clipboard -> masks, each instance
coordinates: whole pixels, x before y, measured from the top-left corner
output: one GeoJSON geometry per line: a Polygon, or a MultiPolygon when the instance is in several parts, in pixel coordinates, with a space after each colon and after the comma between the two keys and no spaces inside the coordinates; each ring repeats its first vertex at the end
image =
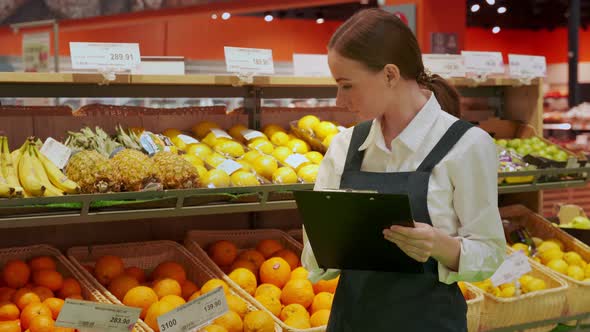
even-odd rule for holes
{"type": "Polygon", "coordinates": [[[356,270],[411,273],[424,273],[423,264],[406,255],[398,246],[384,238],[382,231],[395,224],[410,227],[414,227],[410,202],[408,195],[388,194],[380,194],[375,192],[340,190],[328,191],[294,191],[294,196],[316,259],[320,267],[324,269],[331,268],[345,270],[356,270]]]}

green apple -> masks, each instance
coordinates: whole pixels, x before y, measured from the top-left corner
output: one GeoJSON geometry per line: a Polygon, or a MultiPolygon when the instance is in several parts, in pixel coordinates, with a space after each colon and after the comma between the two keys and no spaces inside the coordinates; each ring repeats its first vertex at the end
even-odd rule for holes
{"type": "Polygon", "coordinates": [[[546,151],[549,153],[554,154],[560,151],[560,150],[557,146],[553,145],[546,147],[546,151]]]}
{"type": "Polygon", "coordinates": [[[544,148],[545,147],[538,142],[534,142],[536,143],[533,143],[532,147],[533,151],[539,152],[543,150],[544,148]]]}
{"type": "Polygon", "coordinates": [[[564,162],[568,160],[569,158],[568,154],[565,151],[561,150],[554,154],[554,160],[561,162],[564,162]]]}
{"type": "Polygon", "coordinates": [[[496,141],[496,144],[503,147],[507,147],[508,141],[505,139],[500,139],[496,141]]]}
{"type": "Polygon", "coordinates": [[[590,229],[590,219],[587,218],[582,216],[578,216],[574,218],[573,218],[571,222],[573,228],[582,229],[590,229]]]}
{"type": "Polygon", "coordinates": [[[538,152],[538,156],[541,157],[548,159],[552,158],[551,157],[551,155],[544,150],[542,150],[538,152]]]}
{"type": "Polygon", "coordinates": [[[522,145],[517,149],[517,153],[521,155],[521,156],[525,156],[529,154],[533,151],[530,145],[522,145]]]}
{"type": "Polygon", "coordinates": [[[539,138],[535,136],[531,137],[530,140],[534,143],[536,143],[541,142],[540,138],[539,138]]]}
{"type": "Polygon", "coordinates": [[[521,144],[521,140],[517,138],[515,139],[513,139],[508,142],[508,147],[514,148],[514,149],[518,148],[521,144]]]}

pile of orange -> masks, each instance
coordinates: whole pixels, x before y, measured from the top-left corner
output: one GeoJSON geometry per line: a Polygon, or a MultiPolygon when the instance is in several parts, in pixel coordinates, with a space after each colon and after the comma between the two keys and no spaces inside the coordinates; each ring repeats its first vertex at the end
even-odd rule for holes
{"type": "Polygon", "coordinates": [[[229,278],[251,295],[270,312],[292,328],[302,329],[323,326],[328,322],[334,294],[338,283],[338,278],[313,284],[307,279],[309,272],[300,266],[299,257],[292,251],[287,249],[279,242],[275,240],[261,240],[255,248],[240,251],[235,244],[230,241],[223,240],[216,242],[209,246],[208,253],[210,257],[224,272],[229,273],[229,278]]]}
{"type": "Polygon", "coordinates": [[[33,258],[27,262],[20,260],[10,260],[2,268],[0,283],[0,332],[19,332],[23,331],[36,332],[50,331],[55,332],[73,332],[75,329],[56,327],[55,322],[66,298],[83,299],[81,285],[75,278],[65,278],[57,269],[56,261],[51,256],[41,256],[33,258]]]}

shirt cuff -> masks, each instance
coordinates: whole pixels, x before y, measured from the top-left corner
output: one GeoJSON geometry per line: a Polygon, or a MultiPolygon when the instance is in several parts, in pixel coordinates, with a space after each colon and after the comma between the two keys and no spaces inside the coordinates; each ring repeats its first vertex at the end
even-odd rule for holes
{"type": "Polygon", "coordinates": [[[461,251],[459,265],[459,271],[452,271],[440,263],[438,264],[439,280],[444,283],[451,284],[459,281],[474,282],[482,281],[492,276],[504,260],[506,255],[506,250],[505,245],[496,244],[495,241],[485,242],[460,238],[461,244],[461,251]]]}

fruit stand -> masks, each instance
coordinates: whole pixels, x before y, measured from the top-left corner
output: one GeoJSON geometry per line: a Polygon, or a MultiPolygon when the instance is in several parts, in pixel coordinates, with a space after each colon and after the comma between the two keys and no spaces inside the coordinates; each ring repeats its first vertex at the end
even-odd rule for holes
{"type": "MultiPolygon", "coordinates": [[[[281,184],[263,170],[257,171],[259,185],[207,187],[197,188],[73,194],[62,196],[0,199],[0,242],[4,248],[45,243],[68,253],[86,282],[113,303],[126,302],[113,295],[83,266],[86,262],[93,266],[102,255],[119,255],[125,263],[150,271],[166,260],[177,260],[200,287],[212,277],[227,281],[231,290],[245,300],[250,311],[272,312],[273,328],[277,331],[312,330],[303,323],[299,329],[285,323],[289,318],[267,309],[273,304],[262,305],[253,292],[246,292],[230,278],[233,271],[211,261],[206,252],[211,244],[189,236],[210,230],[263,229],[296,229],[301,225],[291,191],[313,188],[313,182],[302,180],[298,163],[295,183],[281,184]],[[180,245],[173,249],[177,254],[152,260],[157,254],[147,241],[184,241],[188,251],[180,245]]],[[[246,123],[249,130],[260,131],[267,125],[279,123],[285,128],[292,124],[295,129],[302,114],[316,114],[320,118],[349,125],[351,115],[341,110],[310,108],[297,112],[286,108],[262,106],[266,100],[286,98],[333,98],[336,93],[336,84],[330,78],[254,77],[249,82],[233,76],[193,75],[176,76],[118,75],[114,81],[108,81],[98,74],[64,74],[0,73],[0,97],[47,98],[82,97],[240,98],[243,108],[232,112],[220,111],[214,107],[185,110],[181,115],[167,116],[150,114],[148,110],[121,107],[102,117],[100,107],[84,116],[44,113],[32,115],[26,131],[20,126],[23,118],[16,115],[4,117],[0,114],[0,128],[13,144],[12,151],[30,136],[62,138],[65,132],[99,124],[110,134],[114,134],[118,125],[128,128],[145,126],[158,133],[175,126],[186,134],[194,124],[214,119],[225,129],[246,123]]],[[[590,310],[577,310],[568,317],[563,309],[548,316],[543,313],[526,317],[499,325],[483,318],[486,312],[503,316],[526,309],[535,310],[535,299],[544,299],[546,305],[566,306],[565,299],[576,295],[567,288],[568,283],[547,271],[545,267],[535,265],[533,275],[551,285],[547,293],[527,294],[524,298],[502,299],[485,294],[478,288],[468,284],[471,303],[471,331],[497,329],[504,331],[513,331],[545,326],[590,317],[590,310]]],[[[482,82],[466,79],[451,79],[464,98],[483,99],[498,118],[516,121],[528,125],[538,133],[542,133],[542,103],[541,80],[534,80],[528,86],[510,78],[491,78],[482,82]]],[[[590,170],[585,163],[498,172],[500,178],[524,178],[528,180],[499,184],[499,206],[520,204],[537,213],[542,207],[542,190],[587,186],[590,170]]],[[[263,238],[237,240],[229,235],[226,239],[237,243],[240,251],[251,249],[263,238]]],[[[234,139],[244,151],[263,149],[244,137],[244,142],[234,139]]],[[[216,170],[215,160],[205,160],[206,171],[216,170]]],[[[136,327],[148,331],[153,327],[143,322],[136,327]]],[[[290,139],[305,139],[296,129],[290,139]]],[[[297,304],[286,295],[282,305],[297,304]]],[[[171,242],[152,242],[156,245],[175,247],[171,242]]],[[[279,168],[289,166],[277,156],[279,168]]],[[[314,301],[314,289],[305,301],[314,301]]],[[[296,285],[292,288],[309,289],[308,285],[296,285]]],[[[315,146],[321,150],[322,140],[318,140],[315,146]]],[[[297,249],[283,245],[298,255],[297,249]]],[[[201,142],[206,139],[194,133],[201,142]]],[[[310,320],[316,312],[310,309],[310,320]]],[[[215,182],[207,177],[207,184],[215,182]]],[[[302,322],[291,321],[295,326],[302,322]]]]}

